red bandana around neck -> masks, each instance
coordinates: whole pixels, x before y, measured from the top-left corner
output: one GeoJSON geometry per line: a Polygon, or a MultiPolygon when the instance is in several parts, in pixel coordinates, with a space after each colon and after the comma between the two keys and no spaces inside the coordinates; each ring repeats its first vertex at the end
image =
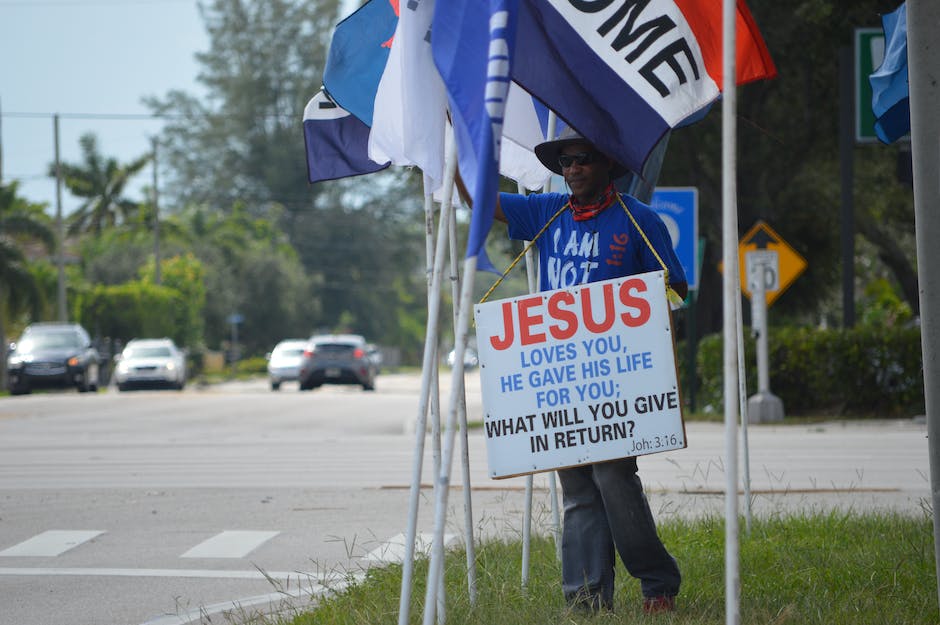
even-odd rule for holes
{"type": "Polygon", "coordinates": [[[608,185],[595,202],[588,204],[581,204],[573,194],[570,196],[569,201],[573,214],[574,221],[584,221],[594,217],[614,203],[617,197],[617,193],[612,182],[608,185]]]}

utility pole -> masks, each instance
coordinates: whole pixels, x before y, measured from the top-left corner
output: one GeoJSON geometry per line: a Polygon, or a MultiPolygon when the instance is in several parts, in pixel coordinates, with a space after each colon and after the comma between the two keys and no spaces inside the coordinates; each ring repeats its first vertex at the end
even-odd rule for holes
{"type": "Polygon", "coordinates": [[[54,114],[55,175],[56,179],[56,229],[57,241],[56,250],[58,273],[57,295],[58,313],[58,319],[63,322],[67,321],[66,306],[66,297],[64,263],[64,244],[65,240],[63,224],[61,192],[61,171],[59,147],[59,114],[54,114]]]}
{"type": "Polygon", "coordinates": [[[155,284],[160,285],[162,281],[161,276],[160,234],[158,194],[158,141],[157,137],[152,137],[153,165],[153,219],[154,249],[155,269],[154,280],[155,284]]]}
{"type": "Polygon", "coordinates": [[[3,153],[2,130],[2,102],[0,102],[0,185],[3,181],[3,153]]]}

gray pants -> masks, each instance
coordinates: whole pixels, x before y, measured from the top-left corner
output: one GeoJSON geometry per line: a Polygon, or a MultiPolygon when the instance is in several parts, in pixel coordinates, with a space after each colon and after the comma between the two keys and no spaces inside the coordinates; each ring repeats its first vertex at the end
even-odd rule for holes
{"type": "Polygon", "coordinates": [[[562,552],[562,578],[564,594],[569,603],[584,607],[613,609],[615,546],[629,574],[640,580],[643,597],[674,596],[678,593],[681,579],[676,561],[668,552],[658,536],[653,518],[637,472],[636,457],[620,460],[558,470],[563,491],[564,517],[562,552]]]}

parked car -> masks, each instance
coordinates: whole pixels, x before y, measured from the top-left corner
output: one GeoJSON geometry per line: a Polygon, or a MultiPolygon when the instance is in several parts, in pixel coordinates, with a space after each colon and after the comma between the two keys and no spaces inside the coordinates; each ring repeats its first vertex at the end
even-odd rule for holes
{"type": "Polygon", "coordinates": [[[85,329],[78,324],[60,323],[36,323],[28,326],[17,342],[11,344],[7,359],[9,391],[14,395],[28,393],[35,387],[76,387],[79,392],[96,391],[99,385],[100,357],[85,329]]]}
{"type": "Polygon", "coordinates": [[[125,391],[133,388],[152,387],[168,388],[181,390],[185,387],[187,372],[185,354],[177,347],[172,339],[162,338],[160,339],[134,339],[128,342],[121,353],[115,357],[118,363],[113,374],[119,391],[125,391]]]}
{"type": "Polygon", "coordinates": [[[375,389],[375,380],[378,373],[380,360],[377,348],[360,335],[344,334],[340,335],[321,335],[312,337],[308,342],[304,352],[300,369],[299,380],[301,390],[310,390],[325,384],[348,384],[361,385],[364,390],[371,391],[375,389]]]}
{"type": "Polygon", "coordinates": [[[287,339],[278,343],[268,356],[267,370],[272,391],[277,391],[284,381],[299,381],[300,369],[304,352],[308,342],[306,339],[287,339]]]}

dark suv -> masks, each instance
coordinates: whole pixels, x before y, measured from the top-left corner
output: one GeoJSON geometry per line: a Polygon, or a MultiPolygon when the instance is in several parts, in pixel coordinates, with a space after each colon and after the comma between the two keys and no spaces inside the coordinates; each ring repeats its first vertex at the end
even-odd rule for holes
{"type": "Polygon", "coordinates": [[[375,381],[379,366],[379,352],[375,345],[370,344],[360,335],[343,334],[314,336],[308,341],[300,364],[299,381],[300,390],[314,389],[324,384],[346,384],[361,385],[365,391],[375,391],[375,381]]]}
{"type": "Polygon", "coordinates": [[[7,362],[10,393],[14,395],[28,393],[35,387],[63,387],[76,386],[79,392],[96,391],[99,384],[99,354],[92,344],[88,334],[79,324],[55,323],[36,323],[27,327],[18,342],[11,344],[7,362]]]}

